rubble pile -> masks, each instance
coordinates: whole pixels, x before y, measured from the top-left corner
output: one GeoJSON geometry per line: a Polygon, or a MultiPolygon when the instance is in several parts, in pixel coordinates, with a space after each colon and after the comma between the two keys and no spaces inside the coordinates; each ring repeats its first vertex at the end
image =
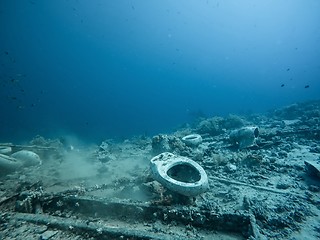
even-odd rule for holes
{"type": "MultiPolygon", "coordinates": [[[[47,239],[238,239],[320,239],[320,203],[320,101],[295,104],[261,115],[217,117],[202,120],[196,126],[181,129],[171,134],[159,134],[152,137],[140,136],[120,142],[106,140],[98,146],[76,146],[71,148],[62,141],[56,140],[47,140],[38,136],[26,146],[0,144],[4,148],[12,145],[13,153],[23,150],[33,151],[41,157],[41,165],[33,165],[2,174],[0,184],[0,239],[22,238],[47,239]],[[192,159],[204,169],[208,178],[209,188],[195,196],[182,195],[172,187],[168,188],[154,179],[150,169],[150,159],[166,151],[180,159],[192,159]],[[254,129],[248,134],[240,134],[242,129],[254,129]],[[197,144],[189,144],[193,140],[197,138],[197,144]]],[[[4,161],[11,161],[9,154],[3,151],[4,161]]],[[[178,167],[176,171],[186,171],[178,167]]]]}

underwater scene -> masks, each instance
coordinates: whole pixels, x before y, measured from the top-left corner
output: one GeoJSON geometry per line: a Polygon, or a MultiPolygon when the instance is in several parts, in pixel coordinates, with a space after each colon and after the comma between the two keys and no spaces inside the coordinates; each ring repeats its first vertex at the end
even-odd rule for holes
{"type": "Polygon", "coordinates": [[[126,239],[131,240],[154,239],[254,240],[275,239],[320,239],[320,2],[316,0],[268,1],[236,0],[127,0],[117,1],[95,0],[1,0],[0,5],[0,131],[0,239],[79,239],[126,239]]]}

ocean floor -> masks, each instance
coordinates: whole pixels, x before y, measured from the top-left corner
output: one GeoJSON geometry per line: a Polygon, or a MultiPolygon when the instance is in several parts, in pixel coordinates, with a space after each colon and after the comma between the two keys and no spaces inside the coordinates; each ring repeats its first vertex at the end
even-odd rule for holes
{"type": "Polygon", "coordinates": [[[245,116],[231,115],[225,118],[217,117],[202,119],[193,125],[182,127],[175,132],[157,135],[153,137],[139,136],[120,142],[108,139],[98,145],[89,145],[73,144],[72,140],[60,139],[47,139],[38,135],[26,144],[2,143],[2,159],[0,169],[0,239],[173,239],[219,239],[223,240],[244,239],[320,239],[320,100],[295,104],[268,113],[245,116]],[[150,169],[150,159],[163,152],[169,152],[192,159],[201,165],[208,175],[210,190],[196,197],[187,197],[169,190],[153,179],[150,169]],[[252,145],[241,144],[239,139],[235,140],[229,136],[246,126],[253,126],[258,129],[252,145]],[[31,160],[27,164],[17,165],[13,154],[21,150],[33,151],[41,158],[41,164],[31,160]],[[196,145],[189,145],[182,141],[183,137],[191,134],[200,134],[203,141],[196,145]],[[3,151],[9,147],[11,151],[3,151]]]}

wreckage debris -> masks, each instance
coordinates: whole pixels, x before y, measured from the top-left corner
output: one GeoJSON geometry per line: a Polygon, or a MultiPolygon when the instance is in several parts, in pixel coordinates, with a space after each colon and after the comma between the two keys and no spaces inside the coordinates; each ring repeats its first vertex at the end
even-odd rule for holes
{"type": "Polygon", "coordinates": [[[19,161],[10,154],[25,150],[33,152],[39,156],[43,164],[18,169],[1,175],[0,190],[0,237],[4,239],[25,238],[41,239],[46,238],[69,239],[107,238],[160,239],[189,239],[222,237],[224,233],[230,239],[320,239],[319,228],[313,224],[319,221],[320,187],[319,178],[320,102],[312,102],[296,104],[276,110],[267,116],[261,115],[218,117],[204,119],[195,126],[182,128],[171,134],[159,134],[153,137],[137,137],[120,142],[108,141],[85,148],[69,148],[70,144],[54,140],[48,140],[38,136],[29,145],[0,144],[0,159],[13,164],[19,161]],[[201,166],[207,176],[209,188],[205,187],[197,192],[177,191],[176,182],[195,184],[201,179],[199,170],[192,164],[186,164],[186,159],[191,160],[201,166]],[[161,167],[169,163],[174,165],[164,170],[161,179],[168,177],[176,181],[172,188],[168,184],[157,178],[152,166],[149,159],[162,160],[161,167]],[[203,140],[196,145],[188,144],[183,141],[183,137],[197,133],[203,140]],[[250,128],[250,137],[241,144],[242,130],[250,128]],[[232,142],[230,138],[232,132],[236,137],[232,142]],[[185,164],[175,165],[181,161],[185,164]]]}

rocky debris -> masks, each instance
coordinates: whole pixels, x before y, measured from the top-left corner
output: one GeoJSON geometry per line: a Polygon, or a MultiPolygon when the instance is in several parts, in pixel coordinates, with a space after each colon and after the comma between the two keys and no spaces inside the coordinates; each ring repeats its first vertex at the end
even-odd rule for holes
{"type": "Polygon", "coordinates": [[[169,152],[182,155],[186,155],[188,152],[192,152],[191,147],[186,145],[179,137],[160,134],[155,136],[152,139],[152,148],[153,152],[155,155],[159,154],[163,152],[169,152]]]}
{"type": "Polygon", "coordinates": [[[223,125],[223,118],[219,117],[215,117],[207,119],[206,119],[200,122],[196,130],[199,134],[203,134],[207,133],[213,136],[215,136],[223,133],[224,132],[223,125]]]}
{"type": "Polygon", "coordinates": [[[27,150],[36,152],[42,160],[42,165],[29,167],[2,176],[0,183],[0,239],[7,239],[111,239],[250,239],[319,239],[320,194],[319,167],[320,101],[299,103],[262,115],[215,117],[203,120],[192,127],[185,128],[171,134],[160,134],[151,138],[140,136],[120,142],[107,140],[97,146],[69,148],[70,143],[63,140],[47,140],[39,136],[35,138],[30,146],[21,146],[10,144],[13,151],[27,150]],[[148,166],[151,158],[163,151],[187,157],[200,164],[208,175],[210,190],[199,196],[193,197],[182,196],[167,189],[153,179],[148,166]],[[259,126],[259,135],[254,146],[240,149],[230,144],[229,135],[232,131],[248,126],[259,126]],[[196,146],[189,146],[181,140],[184,136],[195,133],[200,134],[203,142],[196,146]]]}
{"type": "Polygon", "coordinates": [[[96,152],[96,158],[100,161],[104,163],[114,160],[115,160],[115,156],[111,154],[112,150],[111,148],[111,144],[106,142],[107,141],[103,141],[96,152]]]}
{"type": "Polygon", "coordinates": [[[166,135],[161,134],[154,136],[152,139],[152,148],[155,154],[158,154],[164,152],[168,152],[172,151],[171,148],[171,146],[169,144],[169,137],[166,135]]]}
{"type": "Polygon", "coordinates": [[[39,239],[42,240],[47,240],[51,238],[57,234],[58,232],[59,231],[54,231],[49,230],[45,231],[45,232],[41,234],[39,239]]]}
{"type": "Polygon", "coordinates": [[[234,129],[243,127],[246,123],[246,120],[245,120],[239,116],[235,115],[229,115],[229,116],[225,118],[219,117],[215,117],[202,120],[198,125],[195,130],[200,134],[204,134],[207,133],[213,136],[215,136],[223,133],[227,129],[231,130],[234,129]]]}
{"type": "Polygon", "coordinates": [[[314,118],[319,118],[320,116],[320,110],[319,101],[307,101],[309,102],[298,103],[292,104],[288,106],[286,106],[280,109],[275,110],[271,116],[272,117],[274,117],[278,119],[289,119],[289,120],[301,118],[302,119],[306,119],[310,120],[314,118]]]}

